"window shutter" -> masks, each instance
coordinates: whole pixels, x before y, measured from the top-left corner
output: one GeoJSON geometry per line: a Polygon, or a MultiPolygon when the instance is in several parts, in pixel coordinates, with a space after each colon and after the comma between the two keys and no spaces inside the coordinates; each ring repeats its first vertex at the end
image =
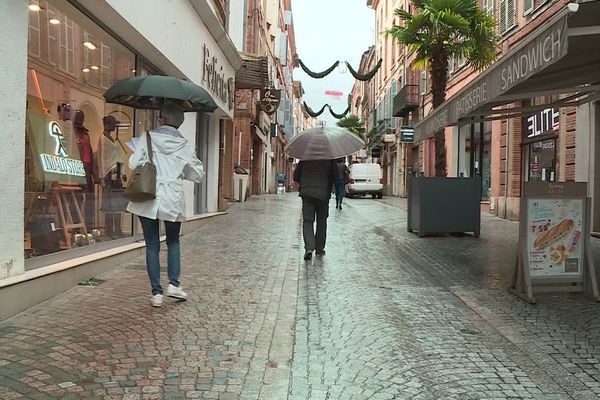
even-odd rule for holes
{"type": "Polygon", "coordinates": [[[507,0],[507,24],[506,28],[507,30],[513,27],[516,23],[516,0],[507,0]]]}
{"type": "Polygon", "coordinates": [[[534,0],[525,0],[523,1],[524,7],[524,16],[532,11],[533,11],[534,5],[534,0]]]}
{"type": "Polygon", "coordinates": [[[494,15],[494,0],[484,0],[483,3],[483,7],[484,11],[491,15],[494,15]]]}
{"type": "Polygon", "coordinates": [[[507,21],[506,16],[507,12],[507,1],[510,1],[508,0],[501,0],[500,3],[500,22],[499,26],[501,34],[507,30],[507,21]]]}

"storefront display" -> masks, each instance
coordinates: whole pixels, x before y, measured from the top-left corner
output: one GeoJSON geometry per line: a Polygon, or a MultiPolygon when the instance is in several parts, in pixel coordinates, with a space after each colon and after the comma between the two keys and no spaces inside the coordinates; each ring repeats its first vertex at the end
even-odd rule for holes
{"type": "Polygon", "coordinates": [[[40,10],[29,10],[29,46],[28,67],[25,181],[25,250],[27,258],[132,235],[132,216],[125,212],[126,203],[122,193],[130,172],[126,162],[131,152],[124,143],[135,137],[134,126],[135,116],[132,108],[105,103],[102,94],[114,81],[135,75],[135,55],[68,3],[63,1],[40,1],[40,10]]]}

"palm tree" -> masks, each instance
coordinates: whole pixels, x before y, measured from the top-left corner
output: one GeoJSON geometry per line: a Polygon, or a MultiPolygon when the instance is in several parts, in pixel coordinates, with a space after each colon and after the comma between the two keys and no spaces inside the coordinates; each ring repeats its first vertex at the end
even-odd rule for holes
{"type": "MultiPolygon", "coordinates": [[[[496,32],[496,22],[493,16],[478,8],[478,0],[411,0],[417,9],[414,15],[403,9],[396,9],[395,14],[400,18],[400,23],[387,30],[386,34],[394,37],[400,45],[406,46],[409,52],[415,54],[415,67],[428,68],[431,78],[432,105],[434,109],[440,106],[445,100],[449,60],[458,57],[464,58],[467,65],[479,71],[487,67],[495,60],[499,38],[496,32]]],[[[435,159],[436,176],[446,176],[446,154],[444,129],[435,133],[436,161],[435,159]]]]}
{"type": "Polygon", "coordinates": [[[365,131],[364,123],[360,120],[359,116],[351,115],[341,119],[337,122],[337,126],[348,129],[349,130],[364,140],[365,139],[364,135],[365,131]]]}

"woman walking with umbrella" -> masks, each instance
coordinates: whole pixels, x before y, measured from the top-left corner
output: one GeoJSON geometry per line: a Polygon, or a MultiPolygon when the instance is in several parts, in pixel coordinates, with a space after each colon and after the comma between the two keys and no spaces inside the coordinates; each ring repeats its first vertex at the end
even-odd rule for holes
{"type": "Polygon", "coordinates": [[[163,305],[163,289],[160,282],[160,265],[159,261],[160,243],[160,220],[164,221],[168,251],[167,266],[169,284],[165,295],[182,300],[187,300],[187,294],[182,288],[179,281],[181,267],[179,239],[181,224],[185,219],[185,205],[183,185],[183,179],[199,182],[204,178],[204,171],[202,163],[195,155],[195,150],[178,130],[184,119],[184,113],[171,106],[164,106],[160,109],[159,128],[143,135],[128,163],[131,169],[150,161],[146,135],[150,134],[152,161],[156,166],[156,198],[139,202],[129,202],[127,211],[137,215],[141,223],[146,244],[146,264],[152,292],[151,304],[157,308],[163,305]]]}
{"type": "Polygon", "coordinates": [[[207,91],[191,82],[168,76],[148,75],[128,78],[118,81],[103,94],[107,102],[124,105],[140,109],[160,109],[159,127],[141,136],[128,164],[132,170],[139,166],[154,164],[156,169],[155,184],[150,185],[154,194],[150,200],[130,201],[126,210],[139,216],[146,245],[146,264],[152,291],[151,304],[156,307],[162,306],[164,293],[160,281],[159,253],[160,249],[160,220],[164,220],[168,253],[168,264],[167,268],[169,283],[165,295],[186,301],[187,295],[179,281],[181,267],[180,257],[179,236],[181,224],[185,219],[185,206],[183,180],[199,182],[205,177],[202,162],[196,157],[194,148],[178,130],[184,119],[183,111],[199,111],[212,112],[218,107],[207,91]]]}

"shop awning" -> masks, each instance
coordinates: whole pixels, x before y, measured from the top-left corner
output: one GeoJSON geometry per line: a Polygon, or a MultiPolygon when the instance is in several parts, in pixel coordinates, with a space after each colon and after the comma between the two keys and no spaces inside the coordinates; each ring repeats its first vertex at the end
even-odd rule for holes
{"type": "Polygon", "coordinates": [[[539,108],[574,106],[600,98],[600,0],[581,0],[577,3],[569,4],[551,20],[530,34],[529,38],[489,68],[421,121],[415,128],[415,138],[417,142],[432,137],[436,131],[448,126],[461,125],[484,120],[518,117],[535,112],[539,108]],[[560,99],[540,107],[499,107],[530,98],[549,95],[562,95],[560,99]]]}
{"type": "Polygon", "coordinates": [[[260,56],[247,53],[240,53],[242,60],[242,64],[240,68],[236,73],[236,80],[235,85],[236,89],[261,89],[270,86],[269,72],[268,67],[268,61],[266,56],[260,56]]]}

